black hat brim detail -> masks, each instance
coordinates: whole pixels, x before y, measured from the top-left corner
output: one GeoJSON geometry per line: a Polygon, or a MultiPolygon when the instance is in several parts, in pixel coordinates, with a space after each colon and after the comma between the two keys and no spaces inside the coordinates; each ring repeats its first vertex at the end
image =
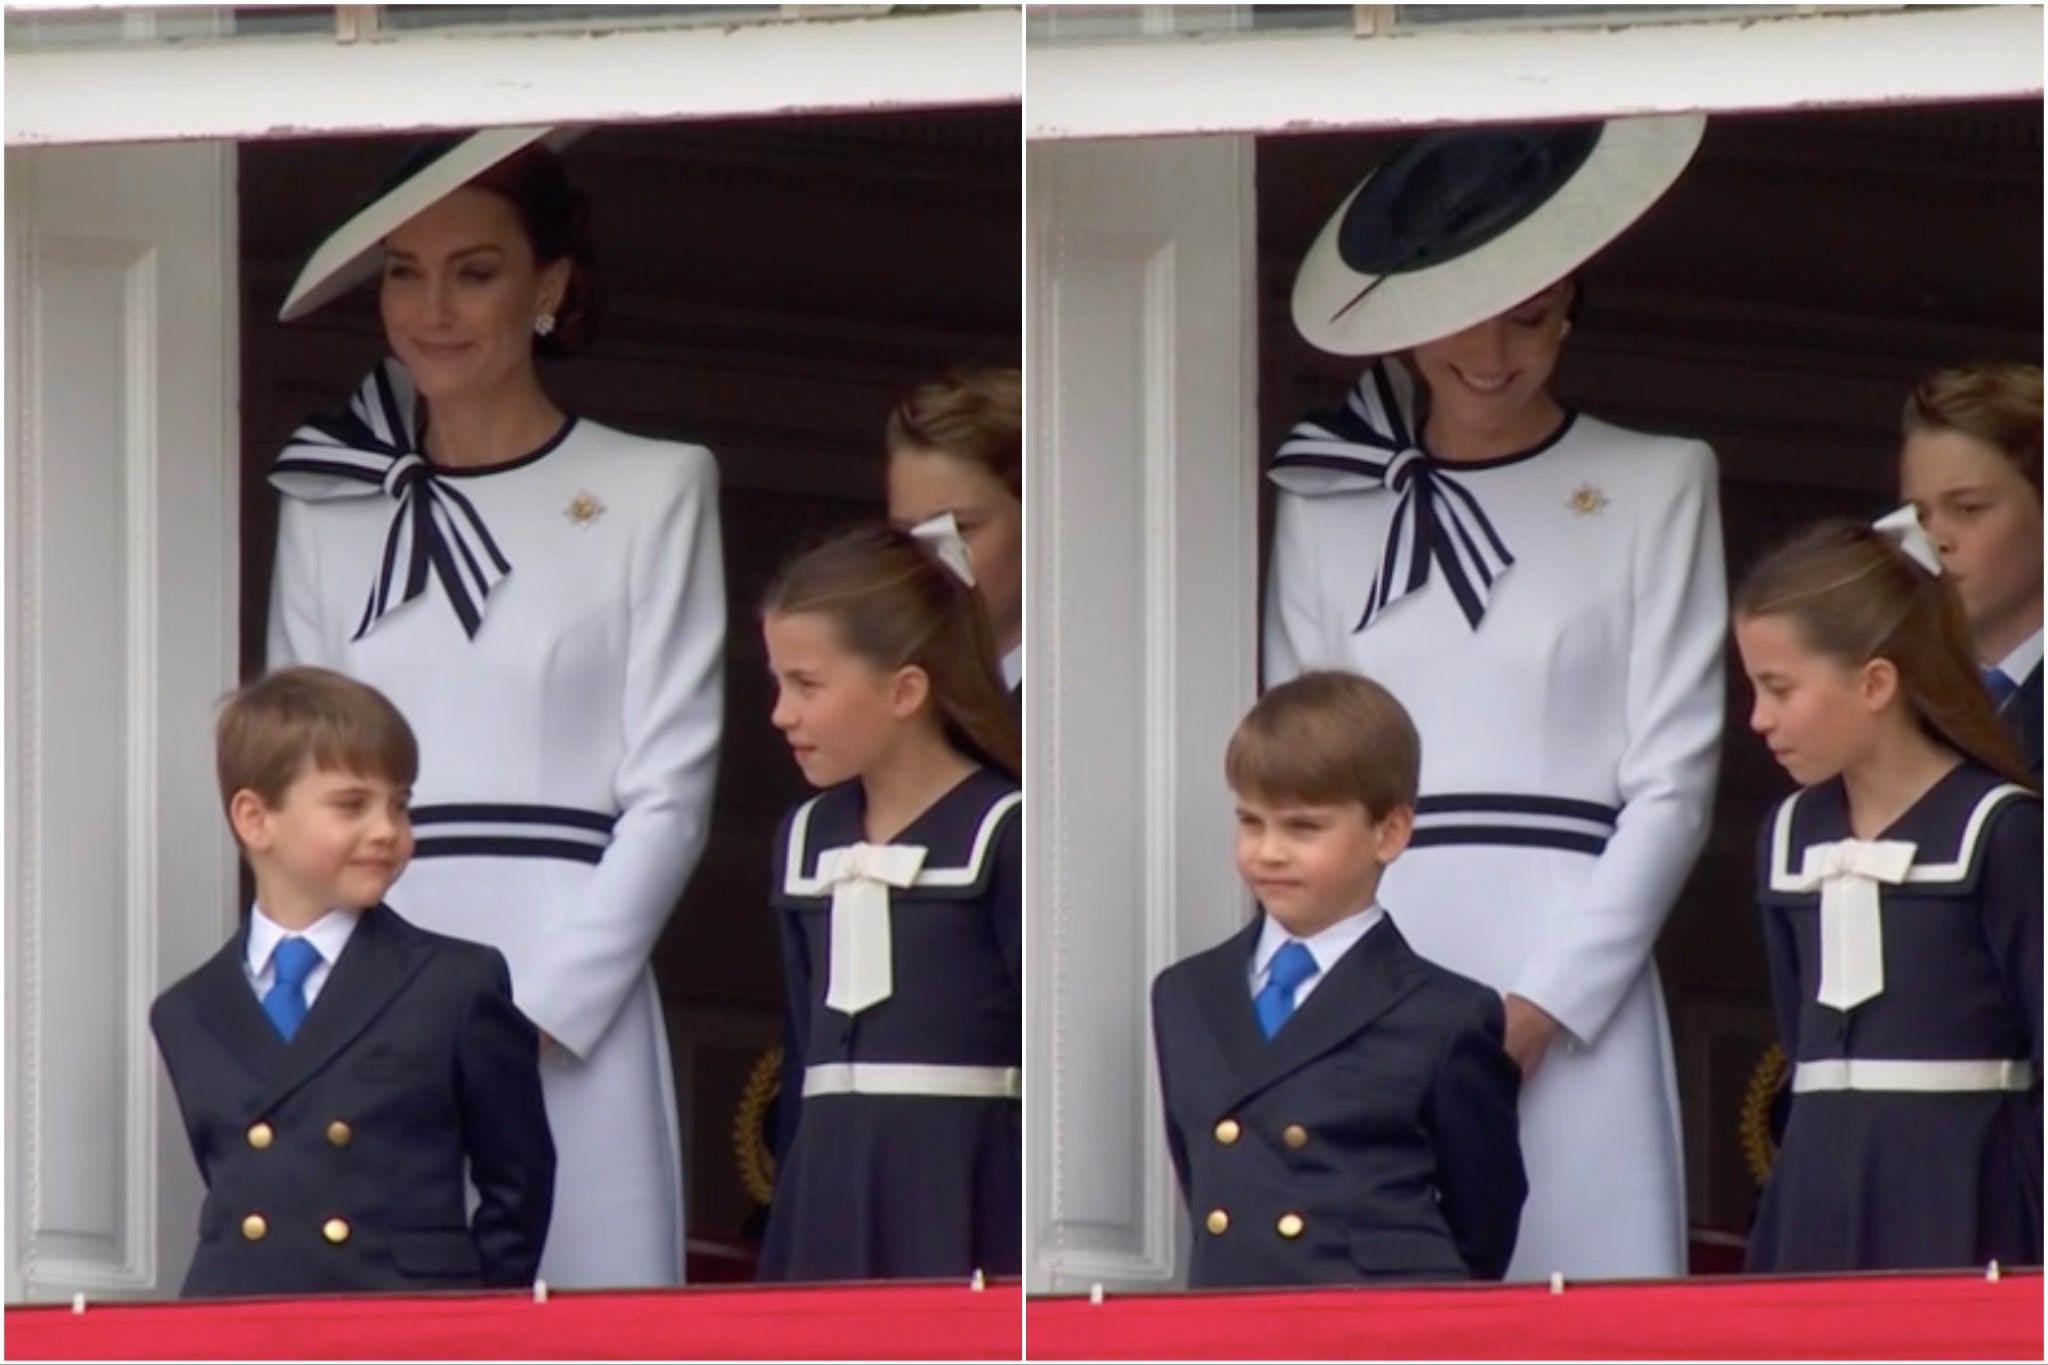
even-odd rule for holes
{"type": "Polygon", "coordinates": [[[1356,356],[1386,355],[1454,333],[1508,310],[1570,275],[1626,230],[1677,181],[1696,150],[1706,123],[1701,115],[1677,115],[1519,129],[1467,130],[1423,135],[1367,177],[1326,223],[1296,276],[1293,317],[1304,338],[1329,353],[1356,356]]]}

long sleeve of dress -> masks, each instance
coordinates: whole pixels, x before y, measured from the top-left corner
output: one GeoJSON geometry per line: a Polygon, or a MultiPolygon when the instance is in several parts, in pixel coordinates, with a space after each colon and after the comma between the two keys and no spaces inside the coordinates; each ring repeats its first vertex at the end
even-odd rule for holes
{"type": "Polygon", "coordinates": [[[293,665],[335,666],[336,661],[330,658],[321,625],[324,614],[313,561],[314,539],[304,521],[310,515],[308,506],[296,497],[279,498],[279,512],[268,618],[266,667],[272,670],[293,665]]]}
{"type": "MultiPolygon", "coordinates": [[[[1780,1046],[1788,1062],[1796,1062],[1799,1055],[1798,1023],[1801,1015],[1801,976],[1796,939],[1784,909],[1763,898],[1759,905],[1769,987],[1780,1046]]],[[[1756,885],[1761,889],[1771,885],[1773,830],[1784,816],[1782,807],[1766,822],[1760,835],[1756,885]]]]}
{"type": "Polygon", "coordinates": [[[1628,650],[1625,714],[1614,719],[1627,733],[1617,780],[1623,803],[1615,834],[1604,849],[1578,904],[1567,909],[1510,990],[1543,1008],[1584,1044],[1594,1042],[1648,960],[1659,932],[1704,842],[1711,815],[1723,718],[1727,602],[1715,461],[1710,447],[1692,442],[1681,451],[1682,476],[1666,483],[1660,504],[1647,509],[1633,550],[1634,612],[1628,650]]]}
{"type": "Polygon", "coordinates": [[[1010,980],[1019,1000],[1023,998],[1023,963],[1024,945],[1022,880],[1023,876],[1023,836],[1024,812],[1020,809],[1004,826],[995,853],[993,911],[996,937],[1010,980]]]}
{"type": "Polygon", "coordinates": [[[1986,833],[1978,897],[1985,936],[2028,1041],[2028,1055],[2038,1076],[2043,1064],[2043,809],[2039,800],[2015,798],[2003,804],[1986,833]]]}
{"type": "Polygon", "coordinates": [[[558,910],[549,926],[548,950],[526,963],[519,985],[521,1006],[540,1028],[574,1054],[583,1055],[602,1037],[639,975],[705,844],[724,708],[722,668],[726,610],[716,468],[708,451],[687,446],[677,457],[678,473],[662,515],[650,518],[630,564],[631,622],[620,724],[626,741],[614,788],[620,811],[612,840],[579,900],[558,910]]]}
{"type": "Polygon", "coordinates": [[[1297,677],[1321,657],[1323,595],[1307,521],[1310,512],[1303,499],[1283,492],[1275,500],[1275,517],[1268,566],[1262,647],[1262,688],[1269,689],[1297,677]]]}

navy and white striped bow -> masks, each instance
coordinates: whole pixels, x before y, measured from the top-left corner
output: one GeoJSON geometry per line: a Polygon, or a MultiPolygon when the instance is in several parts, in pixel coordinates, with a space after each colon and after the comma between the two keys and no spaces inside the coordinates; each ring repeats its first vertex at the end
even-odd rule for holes
{"type": "Polygon", "coordinates": [[[396,503],[359,626],[352,639],[362,639],[393,606],[411,602],[425,591],[431,574],[438,578],[468,637],[476,636],[488,595],[512,571],[473,504],[448,480],[437,476],[420,452],[419,408],[411,379],[397,359],[387,359],[361,383],[344,415],[313,418],[298,429],[273,465],[269,481],[284,494],[309,501],[387,495],[396,503]]]}
{"type": "Polygon", "coordinates": [[[1304,496],[1386,489],[1398,496],[1379,565],[1354,633],[1365,630],[1386,607],[1426,585],[1434,560],[1470,626],[1476,631],[1485,613],[1493,586],[1515,561],[1473,495],[1419,447],[1409,415],[1413,409],[1412,385],[1398,368],[1377,360],[1360,379],[1340,412],[1314,415],[1296,424],[1282,443],[1268,474],[1276,486],[1304,496]]]}

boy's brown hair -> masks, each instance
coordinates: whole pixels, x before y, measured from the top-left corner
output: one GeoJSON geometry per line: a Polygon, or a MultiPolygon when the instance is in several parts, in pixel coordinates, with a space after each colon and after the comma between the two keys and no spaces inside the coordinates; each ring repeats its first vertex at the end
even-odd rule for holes
{"type": "Polygon", "coordinates": [[[280,806],[291,784],[309,769],[338,770],[385,779],[400,787],[411,787],[418,773],[418,748],[412,730],[394,704],[374,688],[328,669],[292,666],[266,674],[230,696],[221,709],[216,728],[217,777],[224,809],[231,805],[236,791],[250,789],[272,810],[280,806]]]}
{"type": "Polygon", "coordinates": [[[1316,804],[1360,803],[1374,821],[1385,818],[1398,807],[1414,807],[1418,793],[1421,749],[1419,736],[1405,708],[1385,687],[1361,675],[1338,671],[1314,671],[1267,691],[1240,723],[1229,744],[1225,759],[1226,778],[1234,792],[1262,800],[1316,804]]]}
{"type": "Polygon", "coordinates": [[[1022,383],[1019,369],[987,366],[962,366],[941,379],[920,385],[901,400],[888,419],[884,436],[888,453],[933,451],[980,466],[1015,497],[1022,499],[1022,383]]]}
{"type": "Polygon", "coordinates": [[[1938,371],[1919,381],[1907,399],[1902,418],[1903,433],[1955,431],[1998,449],[2040,497],[2043,485],[2043,371],[2039,365],[1987,361],[1938,371]]]}

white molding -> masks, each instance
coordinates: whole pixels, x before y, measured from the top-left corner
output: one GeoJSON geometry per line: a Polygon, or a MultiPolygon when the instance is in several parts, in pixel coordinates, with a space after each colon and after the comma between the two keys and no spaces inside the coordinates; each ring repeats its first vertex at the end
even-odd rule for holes
{"type": "Polygon", "coordinates": [[[163,580],[159,490],[161,415],[160,352],[165,343],[160,251],[152,246],[136,260],[124,279],[124,438],[122,455],[126,529],[126,762],[127,873],[121,990],[123,996],[125,1202],[120,1287],[140,1292],[157,1287],[157,1068],[147,1015],[158,989],[157,954],[161,872],[158,811],[165,799],[178,799],[163,784],[157,704],[163,689],[157,585],[163,580]]]}
{"type": "Polygon", "coordinates": [[[464,128],[478,124],[603,123],[1017,103],[1023,91],[1021,11],[996,9],[876,18],[828,18],[766,24],[589,34],[423,34],[357,43],[258,40],[96,49],[11,51],[6,58],[5,106],[7,146],[193,139],[248,139],[464,128]]]}
{"type": "Polygon", "coordinates": [[[164,1085],[147,1016],[155,995],[215,949],[234,920],[235,860],[212,798],[211,706],[236,677],[237,618],[234,147],[216,143],[162,148],[36,150],[9,156],[10,302],[18,309],[8,361],[10,506],[8,510],[8,911],[11,1048],[7,1291],[11,1300],[164,1294],[189,1252],[201,1192],[181,1123],[164,1085]]]}
{"type": "MultiPolygon", "coordinates": [[[[16,1291],[25,1298],[34,1284],[34,1229],[41,1224],[40,1137],[41,887],[39,851],[42,845],[41,779],[42,689],[39,682],[43,620],[40,562],[44,436],[41,403],[41,291],[37,279],[38,234],[30,226],[19,238],[19,292],[9,294],[9,306],[19,319],[8,370],[16,385],[14,431],[20,443],[12,453],[15,501],[8,527],[9,550],[19,571],[10,579],[8,599],[16,632],[8,639],[8,710],[14,738],[8,767],[11,829],[19,839],[11,854],[6,913],[10,931],[11,995],[20,1002],[10,1037],[10,1072],[19,1088],[19,1118],[9,1175],[20,1196],[10,1206],[26,1212],[8,1220],[16,1291]]],[[[9,195],[23,221],[32,224],[41,158],[23,159],[16,187],[27,192],[9,195]]]]}
{"type": "MultiPolygon", "coordinates": [[[[5,463],[0,472],[0,525],[11,531],[21,502],[19,490],[23,454],[29,447],[23,373],[28,335],[25,282],[28,276],[27,206],[32,198],[34,156],[20,155],[5,159],[6,201],[17,207],[6,223],[7,361],[5,367],[5,463]]],[[[4,613],[4,690],[11,703],[0,709],[0,791],[0,822],[4,822],[4,848],[0,848],[0,884],[5,884],[5,961],[19,965],[24,960],[17,892],[23,784],[19,767],[20,588],[21,536],[0,533],[0,613],[4,613]]],[[[4,1221],[4,1281],[0,1289],[6,1303],[24,1299],[22,1219],[13,1216],[4,1221]]],[[[5,1067],[5,1131],[18,1136],[25,1131],[21,1055],[17,1046],[5,1067]]],[[[21,1039],[26,1017],[18,967],[8,973],[5,1009],[6,1037],[21,1039]]],[[[5,1207],[25,1208],[23,1165],[19,1158],[6,1161],[5,1207]]]]}
{"type": "Polygon", "coordinates": [[[1033,140],[1385,128],[1706,110],[1715,112],[2037,98],[2043,90],[2043,8],[2029,4],[1628,25],[1583,28],[1427,31],[1366,38],[1329,34],[1031,46],[1028,59],[1026,133],[1033,140]]]}
{"type": "Polygon", "coordinates": [[[152,715],[158,680],[153,601],[158,574],[155,494],[158,282],[156,254],[146,242],[38,234],[32,249],[30,376],[28,403],[36,433],[24,460],[26,596],[32,623],[24,633],[27,731],[32,735],[28,768],[29,847],[20,914],[27,942],[24,964],[28,1011],[20,1055],[30,1068],[26,1158],[30,1192],[26,1278],[31,1292],[53,1283],[133,1293],[154,1287],[156,1204],[154,1059],[145,1018],[156,989],[156,729],[152,715]],[[53,587],[42,574],[49,453],[41,428],[49,377],[39,326],[48,316],[41,276],[48,262],[90,267],[118,277],[119,387],[110,389],[122,430],[111,468],[121,502],[122,687],[120,805],[119,905],[110,909],[117,941],[98,945],[114,958],[119,971],[103,1003],[118,1011],[117,1054],[95,1069],[86,1058],[58,1053],[68,1040],[51,1025],[63,1008],[48,999],[41,973],[56,926],[48,922],[39,864],[51,851],[44,816],[43,728],[50,718],[43,687],[44,619],[53,587]],[[117,1092],[118,1150],[122,1173],[119,1205],[101,1248],[92,1230],[56,1229],[45,1198],[45,1139],[64,1108],[49,1105],[48,1084],[85,1076],[117,1092]],[[62,1250],[44,1251],[44,1237],[58,1238],[62,1250]]]}
{"type": "Polygon", "coordinates": [[[1149,1025],[1149,982],[1170,961],[1218,941],[1242,922],[1243,898],[1229,859],[1229,801],[1220,776],[1223,741],[1254,690],[1256,549],[1255,418],[1252,146],[1247,139],[1199,139],[1151,147],[1081,146],[1034,149],[1028,158],[1031,267],[1031,627],[1035,684],[1026,687],[1036,821],[1028,854],[1034,931],[1029,938],[1027,1067],[1035,1077],[1027,1143],[1027,1288],[1160,1288],[1175,1281],[1183,1241],[1177,1187],[1165,1147],[1149,1025]]]}

